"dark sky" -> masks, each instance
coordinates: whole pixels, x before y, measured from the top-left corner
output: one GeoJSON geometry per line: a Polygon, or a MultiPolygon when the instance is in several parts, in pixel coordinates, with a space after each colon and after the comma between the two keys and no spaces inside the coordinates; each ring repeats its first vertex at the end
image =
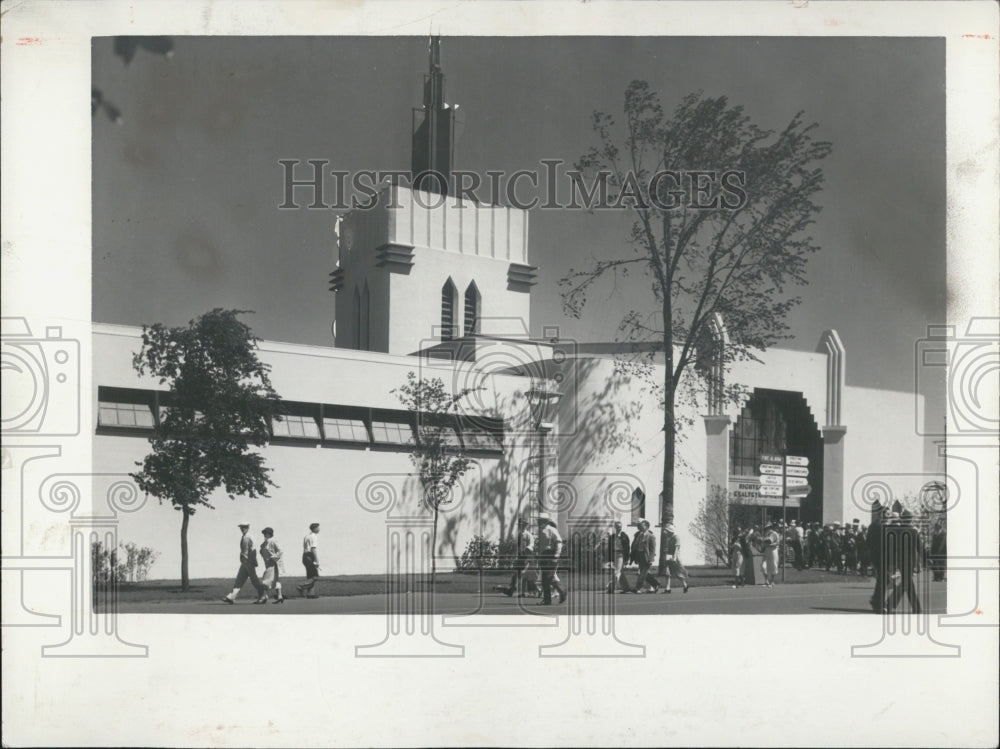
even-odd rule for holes
{"type": "MultiPolygon", "coordinates": [[[[332,169],[408,169],[412,107],[420,104],[428,41],[418,37],[177,37],[170,59],[140,50],[129,64],[113,54],[111,38],[93,40],[93,85],[123,113],[118,126],[99,113],[93,122],[94,319],[100,322],[181,324],[216,305],[256,310],[250,324],[263,338],[330,345],[333,297],[325,288],[332,255],[333,210],[278,210],[284,184],[279,159],[327,159],[332,169]]],[[[594,108],[620,114],[624,89],[635,78],[648,80],[668,112],[690,91],[727,96],[763,127],[778,129],[802,109],[835,151],[824,163],[823,211],[812,233],[823,250],[812,258],[802,304],[788,319],[797,338],[789,346],[813,351],[823,329],[838,328],[847,348],[849,384],[909,390],[913,382],[913,346],[928,324],[945,320],[945,151],[944,40],[920,38],[444,38],[442,49],[448,101],[461,104],[456,167],[473,171],[537,169],[542,158],[575,161],[594,140],[589,118],[594,108]]],[[[610,341],[622,311],[647,299],[642,279],[601,291],[579,321],[563,317],[556,283],[585,257],[620,252],[629,221],[621,214],[534,210],[530,219],[531,257],[541,270],[532,298],[532,332],[555,323],[568,338],[610,341]]]]}

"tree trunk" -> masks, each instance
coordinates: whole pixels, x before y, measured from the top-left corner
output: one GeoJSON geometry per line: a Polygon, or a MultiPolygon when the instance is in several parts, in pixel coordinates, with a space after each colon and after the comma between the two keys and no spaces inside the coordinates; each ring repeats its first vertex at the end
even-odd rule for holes
{"type": "MultiPolygon", "coordinates": [[[[673,360],[671,343],[667,343],[668,347],[665,354],[664,393],[664,452],[662,486],[662,503],[659,509],[661,525],[673,521],[675,452],[676,439],[675,434],[675,395],[673,381],[673,360]]],[[[658,574],[663,575],[666,571],[665,551],[661,542],[658,557],[658,574]]]]}
{"type": "Polygon", "coordinates": [[[181,577],[182,591],[189,591],[188,553],[188,548],[187,533],[190,515],[186,504],[182,508],[181,545],[181,577]]]}

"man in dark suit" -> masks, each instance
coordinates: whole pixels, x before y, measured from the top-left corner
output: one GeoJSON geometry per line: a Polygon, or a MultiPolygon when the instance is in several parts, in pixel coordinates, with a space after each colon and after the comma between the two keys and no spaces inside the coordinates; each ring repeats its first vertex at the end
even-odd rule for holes
{"type": "Polygon", "coordinates": [[[610,565],[611,579],[607,589],[608,594],[614,594],[619,584],[623,592],[631,592],[632,590],[624,573],[624,568],[631,561],[630,550],[630,540],[627,534],[623,529],[621,521],[615,521],[614,526],[604,538],[605,554],[610,565]]]}
{"type": "Polygon", "coordinates": [[[889,613],[893,612],[900,602],[905,592],[909,600],[911,613],[917,614],[921,613],[921,605],[916,589],[914,577],[920,570],[920,561],[922,557],[922,545],[919,534],[912,523],[913,516],[910,511],[904,509],[900,516],[900,524],[891,526],[887,531],[887,545],[891,553],[893,562],[892,566],[893,570],[898,569],[902,578],[900,584],[893,589],[887,608],[889,613]]]}
{"type": "Polygon", "coordinates": [[[631,558],[638,566],[639,572],[635,585],[637,593],[658,592],[660,585],[654,576],[649,573],[656,556],[656,540],[654,535],[650,530],[650,522],[641,518],[638,522],[638,529],[633,539],[630,552],[631,558]]]}
{"type": "Polygon", "coordinates": [[[873,612],[881,615],[884,607],[886,574],[891,574],[892,570],[886,571],[887,563],[884,552],[884,537],[883,508],[877,500],[872,507],[872,516],[867,538],[868,550],[876,581],[874,591],[870,601],[873,612]]]}

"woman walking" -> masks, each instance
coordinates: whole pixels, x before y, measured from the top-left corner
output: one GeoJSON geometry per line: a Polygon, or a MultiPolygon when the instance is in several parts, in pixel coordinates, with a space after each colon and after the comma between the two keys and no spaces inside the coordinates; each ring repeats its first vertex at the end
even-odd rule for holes
{"type": "Polygon", "coordinates": [[[733,589],[744,586],[744,566],[745,562],[743,550],[742,528],[737,527],[732,539],[730,546],[730,551],[734,577],[733,589]]]}
{"type": "Polygon", "coordinates": [[[764,585],[770,588],[774,588],[774,580],[777,574],[778,566],[778,551],[780,543],[780,537],[773,522],[769,522],[765,527],[765,532],[763,538],[763,546],[764,544],[762,564],[765,581],[764,585]]]}
{"type": "Polygon", "coordinates": [[[753,548],[754,532],[752,527],[746,529],[739,539],[743,557],[744,583],[749,586],[755,586],[755,570],[753,554],[753,548]]]}
{"type": "Polygon", "coordinates": [[[273,539],[274,532],[272,528],[266,527],[262,532],[265,538],[259,549],[265,564],[265,571],[262,578],[263,592],[256,603],[261,604],[267,602],[270,591],[274,588],[275,594],[274,603],[279,604],[284,602],[280,579],[280,574],[284,572],[281,550],[273,539]]]}

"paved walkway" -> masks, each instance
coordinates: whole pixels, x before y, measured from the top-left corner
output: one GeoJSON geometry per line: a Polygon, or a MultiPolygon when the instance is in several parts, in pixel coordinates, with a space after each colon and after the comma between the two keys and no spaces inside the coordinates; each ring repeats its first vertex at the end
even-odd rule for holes
{"type": "MultiPolygon", "coordinates": [[[[709,587],[693,588],[685,595],[679,587],[670,594],[615,594],[614,599],[615,612],[620,615],[667,614],[765,614],[802,614],[813,615],[836,614],[860,614],[873,616],[868,603],[875,582],[869,579],[820,583],[734,589],[727,587],[709,587]]],[[[364,614],[385,614],[387,603],[384,595],[332,596],[315,599],[287,599],[284,604],[253,605],[252,594],[232,605],[211,601],[121,604],[118,613],[253,615],[364,614]]],[[[438,614],[529,615],[534,613],[555,614],[566,612],[568,605],[541,606],[533,597],[519,600],[489,591],[485,595],[444,593],[435,596],[435,609],[438,614]]],[[[925,612],[936,614],[946,613],[946,582],[931,582],[928,600],[921,601],[925,612]]],[[[585,606],[587,610],[597,610],[609,597],[602,593],[583,591],[575,603],[574,608],[585,606]]],[[[900,611],[909,611],[905,598],[900,611]]],[[[411,597],[422,594],[405,594],[411,597]]]]}

